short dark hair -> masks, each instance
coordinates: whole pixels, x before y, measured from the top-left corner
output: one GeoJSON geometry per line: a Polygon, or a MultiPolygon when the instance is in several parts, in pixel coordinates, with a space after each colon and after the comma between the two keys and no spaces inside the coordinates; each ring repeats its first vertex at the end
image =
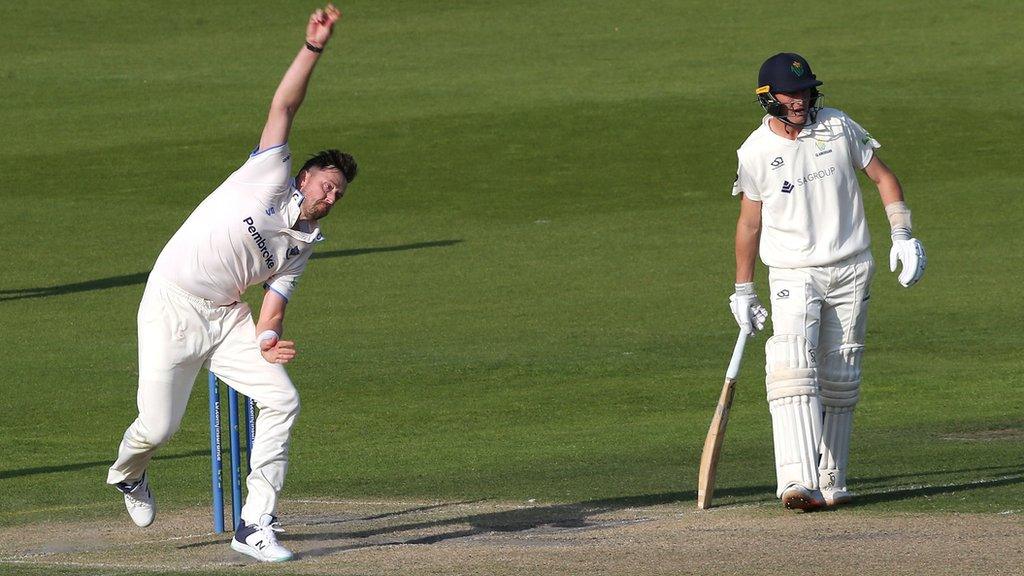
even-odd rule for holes
{"type": "Polygon", "coordinates": [[[347,182],[351,183],[356,177],[358,170],[357,164],[353,156],[335,149],[327,149],[319,152],[309,158],[304,164],[300,170],[300,174],[314,167],[322,169],[329,168],[333,168],[339,170],[344,176],[347,182]]]}

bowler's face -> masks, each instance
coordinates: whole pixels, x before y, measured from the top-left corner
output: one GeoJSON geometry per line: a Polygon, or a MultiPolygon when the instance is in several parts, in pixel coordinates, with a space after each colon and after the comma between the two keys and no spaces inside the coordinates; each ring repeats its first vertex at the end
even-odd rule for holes
{"type": "Polygon", "coordinates": [[[810,105],[811,89],[805,89],[797,92],[777,93],[775,97],[785,108],[787,112],[786,118],[789,122],[796,125],[801,125],[805,124],[808,118],[808,109],[810,105]]]}
{"type": "Polygon", "coordinates": [[[299,188],[304,197],[301,213],[302,218],[309,220],[318,220],[328,214],[335,203],[343,197],[348,184],[341,172],[334,168],[328,168],[322,169],[314,167],[309,170],[299,188]]]}

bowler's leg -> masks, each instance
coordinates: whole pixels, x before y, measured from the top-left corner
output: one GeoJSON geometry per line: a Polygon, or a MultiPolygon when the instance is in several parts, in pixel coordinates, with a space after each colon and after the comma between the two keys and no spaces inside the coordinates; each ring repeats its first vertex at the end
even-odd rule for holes
{"type": "Polygon", "coordinates": [[[263,515],[275,515],[278,495],[283,486],[288,464],[288,450],[291,430],[299,413],[298,393],[282,365],[269,363],[262,357],[255,339],[255,327],[248,306],[240,304],[234,307],[225,323],[226,336],[211,355],[210,368],[228,385],[240,393],[253,399],[259,410],[255,426],[255,436],[250,457],[251,471],[246,482],[248,494],[240,516],[245,524],[257,524],[263,515]]]}
{"type": "Polygon", "coordinates": [[[117,459],[108,471],[107,484],[138,481],[142,477],[156,449],[170,439],[180,425],[195,378],[202,364],[201,356],[204,339],[201,326],[196,326],[195,311],[185,303],[176,301],[173,295],[153,283],[147,285],[138,316],[139,364],[139,386],[137,394],[138,416],[125,432],[119,447],[117,459]]]}
{"type": "Polygon", "coordinates": [[[145,472],[156,449],[167,442],[180,426],[194,380],[202,362],[201,356],[206,338],[194,308],[159,286],[151,283],[147,285],[138,316],[139,364],[139,383],[137,395],[138,416],[125,432],[119,445],[117,459],[108,470],[107,483],[114,485],[123,492],[127,511],[138,526],[147,526],[154,520],[155,504],[145,472]]]}

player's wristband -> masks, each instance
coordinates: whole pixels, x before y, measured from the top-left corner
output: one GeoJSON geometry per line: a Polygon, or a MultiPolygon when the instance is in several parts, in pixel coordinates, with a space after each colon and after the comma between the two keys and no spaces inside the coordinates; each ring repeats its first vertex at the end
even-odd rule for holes
{"type": "Polygon", "coordinates": [[[889,204],[885,206],[886,215],[890,223],[891,231],[891,236],[895,239],[908,239],[912,234],[911,212],[904,201],[897,201],[889,204]]]}
{"type": "Polygon", "coordinates": [[[257,342],[261,347],[263,342],[267,340],[271,340],[280,339],[280,335],[276,331],[272,330],[265,330],[257,336],[257,342]]]}
{"type": "Polygon", "coordinates": [[[308,41],[306,41],[305,44],[305,48],[313,52],[318,54],[323,52],[323,47],[318,47],[314,45],[308,41]]]}
{"type": "Polygon", "coordinates": [[[753,282],[747,282],[745,283],[739,283],[735,284],[735,294],[739,296],[745,296],[756,295],[755,287],[753,282]]]}

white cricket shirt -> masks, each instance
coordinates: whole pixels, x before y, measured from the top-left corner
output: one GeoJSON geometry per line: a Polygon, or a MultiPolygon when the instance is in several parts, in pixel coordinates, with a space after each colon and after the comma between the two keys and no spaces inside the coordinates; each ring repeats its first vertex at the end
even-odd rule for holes
{"type": "Polygon", "coordinates": [[[225,305],[240,301],[242,292],[251,285],[262,283],[288,300],[312,253],[314,243],[323,240],[315,221],[300,231],[291,229],[297,222],[303,195],[295,188],[291,175],[291,154],[287,143],[276,147],[253,153],[248,160],[196,208],[163,249],[156,262],[153,272],[190,293],[219,305],[225,305]]]}
{"type": "Polygon", "coordinates": [[[857,175],[870,161],[880,144],[859,125],[838,109],[824,108],[819,111],[815,123],[803,129],[795,141],[773,134],[768,125],[769,115],[763,118],[761,126],[752,132],[737,152],[738,168],[732,195],[744,194],[751,200],[761,202],[762,227],[759,250],[761,260],[769,267],[788,268],[829,265],[868,249],[870,242],[857,175]]]}

